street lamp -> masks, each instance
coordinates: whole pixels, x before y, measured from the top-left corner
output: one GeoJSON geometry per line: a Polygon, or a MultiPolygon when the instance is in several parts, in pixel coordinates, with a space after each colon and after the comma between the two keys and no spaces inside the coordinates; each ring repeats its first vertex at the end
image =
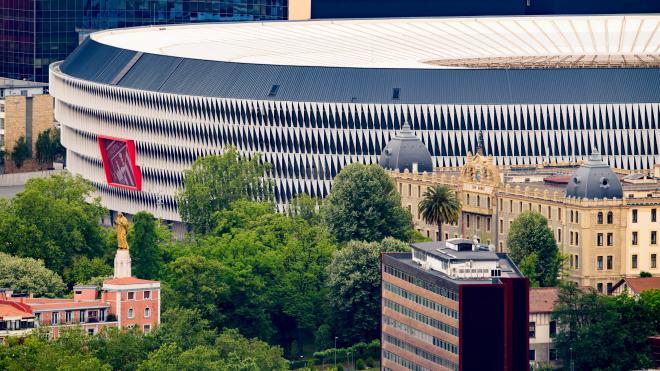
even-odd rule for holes
{"type": "Polygon", "coordinates": [[[337,341],[338,337],[336,336],[335,335],[334,350],[334,366],[336,370],[337,362],[337,341]]]}

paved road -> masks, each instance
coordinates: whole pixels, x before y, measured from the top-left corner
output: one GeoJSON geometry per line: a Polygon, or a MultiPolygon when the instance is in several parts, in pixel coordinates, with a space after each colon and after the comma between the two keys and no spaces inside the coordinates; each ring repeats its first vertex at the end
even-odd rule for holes
{"type": "Polygon", "coordinates": [[[0,187],[0,198],[11,198],[24,189],[24,186],[20,185],[22,186],[10,186],[0,187]]]}

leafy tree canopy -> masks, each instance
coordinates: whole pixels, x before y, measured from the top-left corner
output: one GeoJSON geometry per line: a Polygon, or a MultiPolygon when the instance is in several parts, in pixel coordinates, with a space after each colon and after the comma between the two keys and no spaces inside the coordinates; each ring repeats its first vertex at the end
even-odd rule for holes
{"type": "Polygon", "coordinates": [[[80,177],[74,177],[65,173],[46,178],[34,178],[28,181],[24,190],[8,203],[0,204],[0,251],[23,257],[31,257],[43,260],[48,268],[62,275],[65,267],[70,267],[74,258],[78,256],[95,257],[109,257],[115,248],[107,245],[106,230],[100,226],[99,220],[107,212],[100,204],[100,199],[88,200],[94,188],[80,177]]]}
{"type": "Polygon", "coordinates": [[[0,287],[11,288],[17,292],[34,294],[36,296],[55,297],[62,294],[66,288],[64,283],[58,275],[45,267],[43,261],[29,258],[21,258],[12,256],[4,253],[0,253],[0,287]]]}
{"type": "Polygon", "coordinates": [[[14,146],[12,150],[11,155],[12,160],[17,168],[21,168],[23,164],[26,160],[30,158],[30,148],[28,143],[26,142],[25,137],[21,136],[17,141],[14,146]]]}
{"type": "Polygon", "coordinates": [[[380,252],[410,251],[409,245],[391,238],[386,238],[381,243],[352,241],[340,250],[334,253],[332,263],[326,268],[328,293],[328,301],[331,307],[333,323],[335,327],[335,333],[342,335],[339,340],[341,344],[351,344],[363,341],[368,341],[379,337],[380,311],[380,288],[381,284],[380,269],[380,252]]]}
{"type": "Polygon", "coordinates": [[[213,229],[212,220],[213,214],[228,207],[231,202],[244,198],[258,200],[270,200],[272,196],[272,188],[270,180],[263,178],[270,167],[268,163],[262,164],[259,157],[247,158],[241,155],[235,147],[230,147],[221,155],[206,156],[198,158],[193,164],[191,169],[184,172],[184,187],[177,196],[180,214],[184,222],[188,223],[195,233],[202,234],[209,232],[213,229]]]}
{"type": "Polygon", "coordinates": [[[334,179],[332,190],[323,204],[322,210],[322,216],[330,231],[341,244],[350,240],[379,241],[388,236],[407,241],[411,238],[411,214],[402,208],[400,196],[396,191],[394,182],[381,167],[375,164],[367,165],[356,163],[344,167],[334,179]]]}
{"type": "Polygon", "coordinates": [[[160,244],[158,230],[158,223],[152,214],[143,211],[133,215],[132,228],[129,234],[129,244],[131,249],[131,253],[133,274],[137,277],[145,279],[157,279],[158,277],[162,258],[161,257],[160,244]]]}
{"type": "Polygon", "coordinates": [[[646,337],[657,333],[657,313],[643,300],[636,300],[624,294],[616,297],[599,295],[592,289],[585,291],[570,282],[561,285],[557,304],[553,315],[563,327],[554,340],[560,357],[569,368],[572,362],[576,370],[619,370],[642,369],[652,366],[651,355],[646,337]]]}
{"type": "Polygon", "coordinates": [[[98,258],[89,258],[85,256],[78,256],[73,258],[71,267],[66,267],[64,270],[64,276],[69,284],[82,284],[86,285],[94,283],[92,281],[98,277],[106,278],[112,275],[113,269],[108,263],[106,259],[98,258]]]}
{"type": "Polygon", "coordinates": [[[518,216],[512,223],[507,240],[507,244],[513,261],[521,270],[524,275],[530,277],[530,283],[543,287],[549,287],[557,285],[557,279],[561,266],[562,259],[552,232],[548,226],[547,219],[539,212],[527,211],[518,216]]]}

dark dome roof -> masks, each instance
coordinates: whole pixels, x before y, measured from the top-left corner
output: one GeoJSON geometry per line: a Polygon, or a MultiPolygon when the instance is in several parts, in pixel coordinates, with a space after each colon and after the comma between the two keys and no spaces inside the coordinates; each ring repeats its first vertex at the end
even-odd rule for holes
{"type": "Polygon", "coordinates": [[[566,189],[566,197],[593,199],[612,199],[614,198],[623,199],[623,191],[621,183],[617,176],[609,166],[603,162],[602,157],[598,151],[594,151],[586,163],[579,167],[577,171],[572,175],[566,189]]]}
{"type": "Polygon", "coordinates": [[[426,146],[422,142],[413,132],[407,122],[395,137],[387,144],[382,153],[379,160],[379,164],[386,169],[391,170],[397,170],[402,172],[406,169],[411,172],[413,171],[413,164],[417,164],[417,172],[432,172],[433,168],[432,157],[426,146]]]}

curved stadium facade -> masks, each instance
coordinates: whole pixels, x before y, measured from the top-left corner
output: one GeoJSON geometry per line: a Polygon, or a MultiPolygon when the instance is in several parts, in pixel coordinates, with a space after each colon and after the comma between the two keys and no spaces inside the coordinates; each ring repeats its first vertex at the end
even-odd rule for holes
{"type": "Polygon", "coordinates": [[[107,208],[132,213],[146,209],[167,220],[179,220],[174,195],[182,183],[182,173],[197,157],[222,151],[225,146],[232,145],[249,155],[259,152],[271,164],[277,202],[281,205],[300,191],[319,197],[327,196],[334,176],[349,162],[377,163],[382,149],[406,121],[430,150],[435,166],[461,166],[468,151],[475,149],[478,133],[483,132],[485,151],[503,166],[586,160],[593,147],[599,148],[608,164],[625,169],[649,169],[659,161],[660,51],[660,16],[651,15],[627,16],[392,19],[187,25],[116,30],[95,33],[64,61],[50,66],[50,93],[56,98],[55,117],[62,125],[62,140],[68,152],[67,169],[94,182],[107,208]],[[111,181],[107,150],[101,143],[124,144],[125,160],[141,171],[137,183],[118,185],[111,181]]]}

